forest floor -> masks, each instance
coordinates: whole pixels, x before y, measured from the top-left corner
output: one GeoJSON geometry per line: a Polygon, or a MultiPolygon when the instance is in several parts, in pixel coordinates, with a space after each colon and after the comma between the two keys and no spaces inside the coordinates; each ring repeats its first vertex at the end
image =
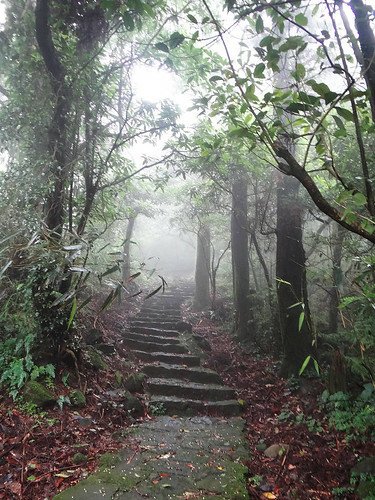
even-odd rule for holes
{"type": "MultiPolygon", "coordinates": [[[[357,498],[351,492],[350,471],[360,457],[374,455],[374,444],[352,441],[348,442],[343,434],[330,429],[326,416],[317,401],[324,388],[319,380],[315,379],[304,385],[279,379],[275,360],[245,350],[234,342],[232,336],[221,326],[209,319],[193,317],[196,332],[204,336],[210,345],[205,364],[219,372],[226,384],[236,389],[238,398],[242,404],[251,459],[247,464],[249,497],[256,499],[302,499],[357,498]],[[272,444],[275,457],[264,454],[272,444]]],[[[97,324],[106,342],[117,345],[117,354],[111,356],[110,366],[104,371],[88,373],[85,381],[87,405],[77,412],[67,405],[60,409],[55,407],[37,413],[26,404],[16,404],[4,394],[0,395],[0,500],[44,500],[84,478],[97,468],[100,455],[124,447],[124,441],[118,439],[118,431],[133,424],[134,420],[114,405],[107,405],[104,395],[115,386],[115,375],[118,370],[130,373],[140,365],[122,345],[118,327],[127,322],[133,308],[117,306],[101,316],[97,324]],[[77,463],[77,452],[84,454],[84,461],[77,463]]],[[[64,396],[69,389],[62,379],[67,370],[63,366],[57,375],[55,393],[64,396]]],[[[152,420],[145,407],[145,415],[137,420],[152,420]]],[[[94,321],[94,313],[89,318],[94,321]]]]}

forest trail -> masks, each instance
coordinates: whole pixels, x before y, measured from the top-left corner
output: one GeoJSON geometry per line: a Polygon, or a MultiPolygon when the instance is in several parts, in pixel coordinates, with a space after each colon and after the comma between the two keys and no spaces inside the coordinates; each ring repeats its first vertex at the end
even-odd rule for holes
{"type": "Polygon", "coordinates": [[[148,375],[147,388],[151,408],[155,416],[153,420],[128,428],[131,445],[105,460],[99,471],[54,497],[57,500],[89,500],[94,498],[123,499],[149,498],[154,499],[244,499],[248,498],[245,476],[247,470],[243,463],[248,457],[246,441],[243,434],[244,422],[239,415],[240,407],[233,390],[224,384],[217,372],[201,367],[202,353],[188,323],[182,321],[181,306],[188,296],[186,288],[155,296],[148,300],[123,334],[125,343],[141,361],[146,363],[141,370],[148,375]]]}

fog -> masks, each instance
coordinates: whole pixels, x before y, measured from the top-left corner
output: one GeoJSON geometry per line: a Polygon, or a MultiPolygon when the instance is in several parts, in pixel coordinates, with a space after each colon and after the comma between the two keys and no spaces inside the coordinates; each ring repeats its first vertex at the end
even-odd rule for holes
{"type": "Polygon", "coordinates": [[[152,218],[141,215],[137,216],[134,232],[132,239],[135,243],[131,248],[133,264],[137,261],[145,264],[144,269],[150,273],[155,269],[154,274],[163,276],[166,280],[187,279],[193,278],[195,265],[195,238],[193,234],[182,234],[180,230],[171,224],[167,209],[164,213],[158,214],[152,218]]]}

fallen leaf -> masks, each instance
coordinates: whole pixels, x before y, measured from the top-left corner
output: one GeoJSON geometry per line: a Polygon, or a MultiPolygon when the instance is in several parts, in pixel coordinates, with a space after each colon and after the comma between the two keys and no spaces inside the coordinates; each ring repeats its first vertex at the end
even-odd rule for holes
{"type": "Polygon", "coordinates": [[[264,492],[266,493],[263,493],[261,498],[267,499],[269,500],[273,500],[277,498],[273,493],[269,492],[264,492]]]}

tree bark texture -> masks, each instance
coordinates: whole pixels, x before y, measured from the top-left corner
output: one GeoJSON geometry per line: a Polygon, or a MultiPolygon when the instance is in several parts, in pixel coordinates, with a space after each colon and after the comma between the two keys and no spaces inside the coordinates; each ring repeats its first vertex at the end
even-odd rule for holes
{"type": "Polygon", "coordinates": [[[336,333],[338,328],[338,309],[340,297],[340,288],[342,284],[342,270],[341,266],[342,256],[343,242],[345,235],[345,230],[340,225],[336,224],[334,226],[332,238],[332,262],[333,266],[332,271],[332,287],[330,291],[329,304],[329,333],[336,333]]]}
{"type": "Polygon", "coordinates": [[[195,284],[194,309],[201,310],[208,308],[210,304],[210,248],[211,245],[210,240],[210,228],[204,224],[202,224],[199,229],[197,236],[196,264],[195,273],[195,284]]]}
{"type": "Polygon", "coordinates": [[[244,339],[254,337],[254,332],[251,332],[249,322],[251,319],[249,295],[249,256],[247,222],[247,181],[244,175],[240,175],[232,182],[232,202],[231,225],[231,238],[232,260],[234,290],[233,290],[235,314],[235,325],[234,330],[239,339],[244,339]]]}
{"type": "Polygon", "coordinates": [[[298,179],[280,174],[278,179],[277,196],[277,239],[276,262],[276,275],[278,280],[277,287],[278,304],[283,346],[283,360],[281,370],[281,376],[286,377],[297,374],[307,356],[314,354],[310,314],[307,295],[306,282],[305,254],[302,239],[302,215],[303,209],[298,197],[299,185],[298,179]],[[305,318],[301,325],[301,317],[305,318]]]}
{"type": "Polygon", "coordinates": [[[363,3],[363,0],[351,0],[349,3],[355,17],[356,28],[358,33],[359,41],[363,57],[363,62],[362,67],[367,85],[370,95],[370,102],[373,122],[375,122],[375,36],[371,27],[369,14],[370,8],[363,3]]]}
{"type": "Polygon", "coordinates": [[[70,106],[65,78],[65,70],[54,45],[49,20],[49,0],[37,0],[35,14],[36,37],[38,46],[50,78],[54,104],[51,122],[49,129],[49,142],[48,147],[51,160],[50,172],[53,186],[47,196],[45,207],[45,223],[48,229],[61,235],[65,216],[65,191],[68,178],[67,161],[67,118],[70,106]]]}

